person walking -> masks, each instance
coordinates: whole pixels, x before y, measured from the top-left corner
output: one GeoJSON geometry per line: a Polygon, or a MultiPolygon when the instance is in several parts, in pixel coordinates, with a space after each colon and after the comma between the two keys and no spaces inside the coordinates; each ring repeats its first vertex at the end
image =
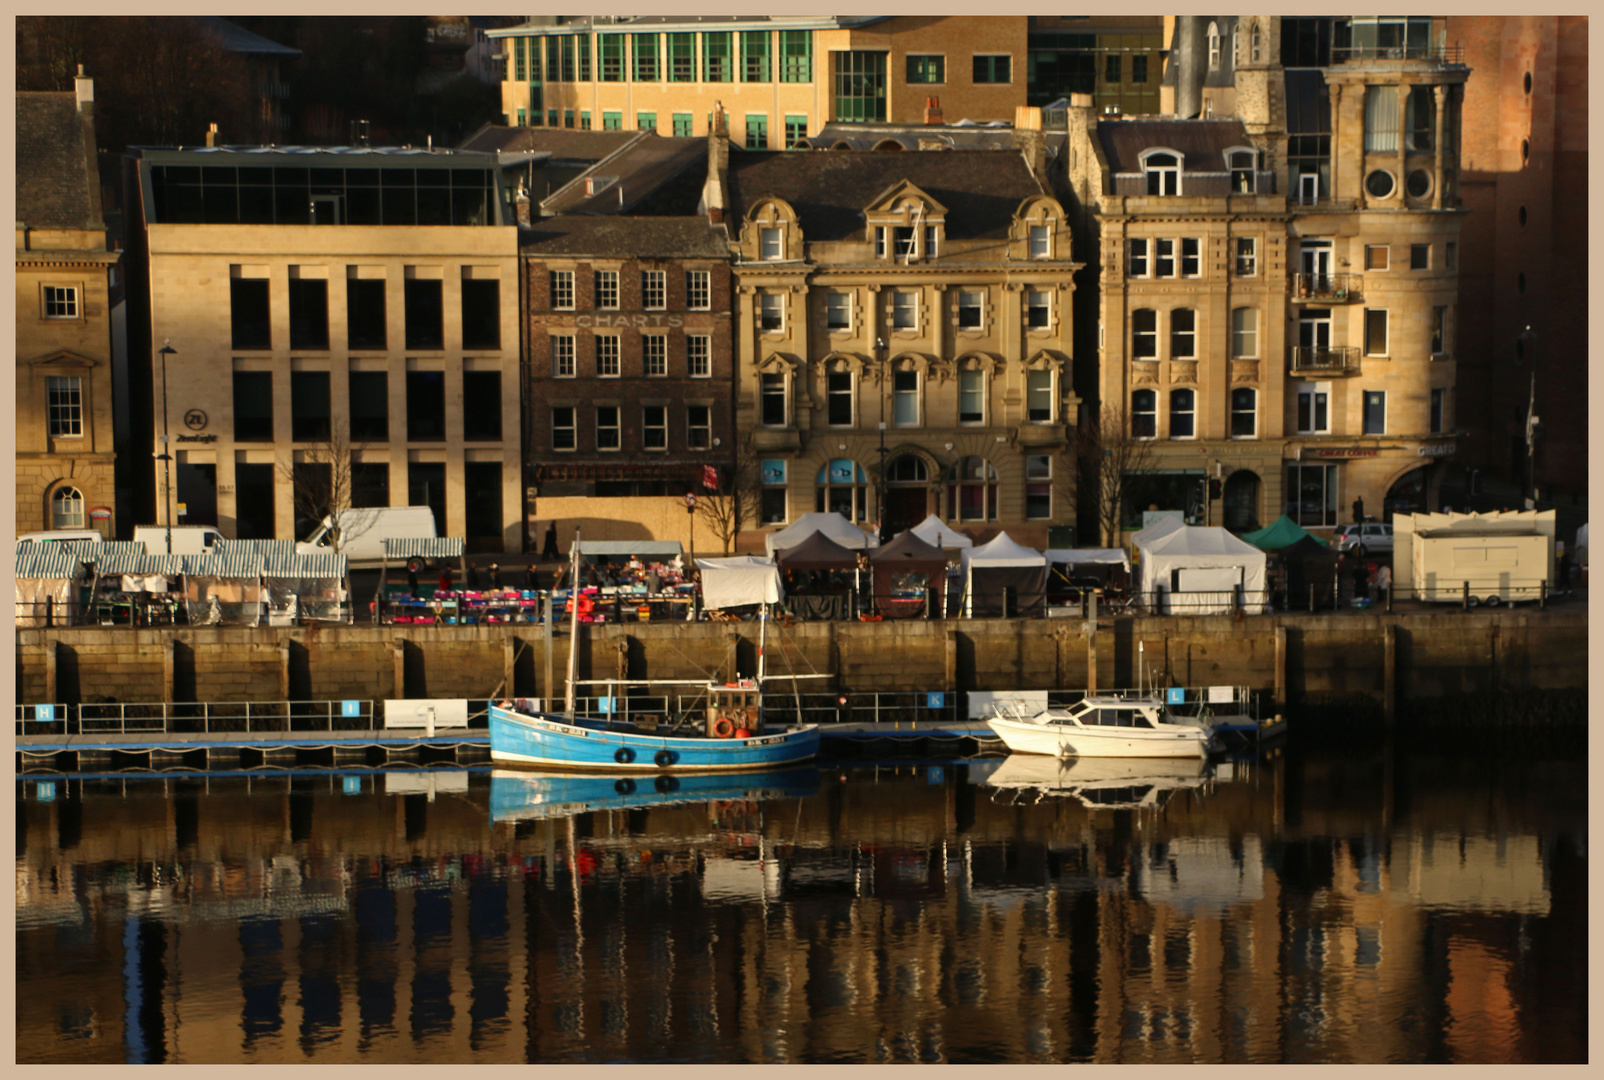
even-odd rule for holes
{"type": "Polygon", "coordinates": [[[480,587],[480,577],[476,561],[469,560],[466,579],[466,588],[473,591],[478,591],[480,587]]]}
{"type": "Polygon", "coordinates": [[[538,571],[534,563],[532,562],[525,567],[524,587],[526,591],[539,591],[539,578],[538,571]]]}
{"type": "Polygon", "coordinates": [[[1364,521],[1364,505],[1362,497],[1356,497],[1352,505],[1353,520],[1354,524],[1362,524],[1364,521]]]}
{"type": "Polygon", "coordinates": [[[541,558],[545,560],[560,560],[557,544],[557,524],[554,520],[549,523],[545,532],[541,558]]]}
{"type": "Polygon", "coordinates": [[[419,583],[416,564],[410,559],[407,565],[407,575],[409,595],[415,598],[419,597],[419,583]]]}

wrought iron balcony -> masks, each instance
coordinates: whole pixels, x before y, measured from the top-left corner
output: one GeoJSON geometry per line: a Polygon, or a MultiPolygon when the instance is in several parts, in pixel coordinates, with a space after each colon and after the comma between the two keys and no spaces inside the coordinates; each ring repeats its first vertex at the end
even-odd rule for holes
{"type": "Polygon", "coordinates": [[[1296,374],[1318,374],[1342,376],[1359,374],[1360,366],[1359,350],[1354,346],[1293,346],[1290,350],[1289,372],[1296,374]]]}
{"type": "Polygon", "coordinates": [[[1339,304],[1357,302],[1363,298],[1363,275],[1347,273],[1328,274],[1316,273],[1296,273],[1291,276],[1289,285],[1294,303],[1339,304]]]}

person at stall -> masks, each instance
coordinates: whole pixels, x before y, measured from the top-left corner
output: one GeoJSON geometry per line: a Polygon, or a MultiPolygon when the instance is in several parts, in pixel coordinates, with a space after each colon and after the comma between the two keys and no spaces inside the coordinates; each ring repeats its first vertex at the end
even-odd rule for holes
{"type": "Polygon", "coordinates": [[[492,562],[489,567],[488,574],[488,582],[490,590],[500,590],[501,586],[500,575],[500,569],[498,563],[492,562]]]}
{"type": "Polygon", "coordinates": [[[409,595],[415,598],[419,596],[419,583],[416,565],[414,560],[409,560],[407,566],[407,576],[409,595]]]}
{"type": "Polygon", "coordinates": [[[437,588],[437,593],[447,593],[452,590],[453,578],[452,572],[449,564],[442,566],[437,588]]]}
{"type": "Polygon", "coordinates": [[[465,583],[465,587],[469,590],[477,591],[480,587],[480,576],[476,561],[470,560],[467,566],[465,583]]]}
{"type": "Polygon", "coordinates": [[[644,573],[644,566],[638,554],[631,554],[626,564],[625,568],[628,574],[632,577],[638,577],[644,573]]]}
{"type": "Polygon", "coordinates": [[[524,586],[525,590],[530,591],[538,591],[539,587],[539,576],[535,564],[532,562],[525,567],[524,586]]]}

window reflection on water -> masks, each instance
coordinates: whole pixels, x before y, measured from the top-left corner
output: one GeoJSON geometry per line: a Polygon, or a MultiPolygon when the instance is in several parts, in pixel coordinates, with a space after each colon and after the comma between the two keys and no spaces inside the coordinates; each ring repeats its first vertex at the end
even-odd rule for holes
{"type": "Polygon", "coordinates": [[[578,813],[563,801],[588,794],[501,771],[18,779],[17,879],[17,1059],[26,1062],[981,1062],[1404,1062],[1583,1061],[1585,1053],[1585,765],[1547,761],[1451,762],[1378,750],[1334,756],[1292,749],[1270,760],[1148,778],[1065,772],[1059,781],[1012,787],[999,759],[877,767],[869,764],[720,780],[717,787],[622,797],[609,786],[578,813]]]}

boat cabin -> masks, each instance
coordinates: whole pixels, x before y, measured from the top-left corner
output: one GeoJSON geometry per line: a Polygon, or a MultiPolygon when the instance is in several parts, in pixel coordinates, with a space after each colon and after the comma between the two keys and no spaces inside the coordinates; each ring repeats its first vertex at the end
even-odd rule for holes
{"type": "Polygon", "coordinates": [[[710,686],[709,691],[709,704],[705,734],[710,738],[746,737],[760,733],[762,729],[761,693],[755,681],[744,680],[737,683],[710,686]]]}
{"type": "Polygon", "coordinates": [[[1076,704],[1063,719],[1054,719],[1059,723],[1087,726],[1100,726],[1151,729],[1155,727],[1154,708],[1113,699],[1096,699],[1088,698],[1076,704]]]}

